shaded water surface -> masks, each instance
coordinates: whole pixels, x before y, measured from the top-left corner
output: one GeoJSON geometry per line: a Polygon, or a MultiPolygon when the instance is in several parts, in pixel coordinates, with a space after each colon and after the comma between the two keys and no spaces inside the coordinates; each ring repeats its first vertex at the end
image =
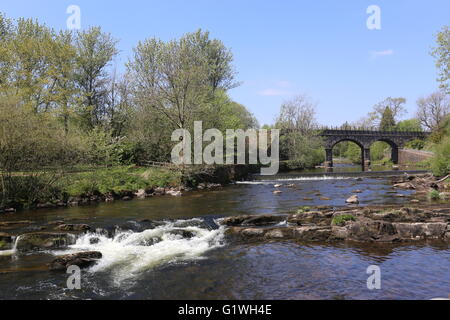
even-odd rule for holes
{"type": "Polygon", "coordinates": [[[188,193],[179,199],[166,197],[47,211],[30,211],[0,217],[0,221],[31,220],[33,224],[0,231],[17,235],[49,227],[49,223],[60,220],[70,223],[86,223],[95,228],[110,228],[116,226],[129,226],[111,235],[88,234],[79,238],[68,250],[27,254],[0,254],[0,299],[9,299],[194,299],[429,299],[450,294],[450,251],[446,243],[420,243],[408,245],[374,244],[310,244],[287,242],[256,244],[231,243],[225,235],[225,229],[217,226],[214,221],[225,216],[245,214],[277,214],[292,213],[300,206],[328,205],[344,206],[345,200],[358,188],[361,205],[408,203],[414,196],[411,192],[394,190],[387,179],[364,178],[361,182],[353,178],[311,179],[294,177],[280,186],[281,194],[274,194],[274,186],[279,180],[245,182],[214,191],[188,193]],[[66,289],[67,274],[49,272],[45,265],[57,255],[88,250],[101,251],[104,257],[96,266],[82,273],[82,291],[73,291],[66,289]],[[382,271],[382,289],[374,291],[367,290],[367,268],[371,265],[380,266],[382,271]],[[149,221],[160,221],[156,226],[148,227],[149,221]]]}

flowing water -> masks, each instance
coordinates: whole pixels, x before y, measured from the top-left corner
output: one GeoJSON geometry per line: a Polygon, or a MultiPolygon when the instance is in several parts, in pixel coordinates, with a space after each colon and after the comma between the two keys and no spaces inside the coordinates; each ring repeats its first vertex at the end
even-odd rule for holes
{"type": "Polygon", "coordinates": [[[48,228],[52,222],[62,220],[67,223],[86,223],[98,231],[78,236],[75,244],[66,250],[21,254],[14,250],[0,251],[0,299],[404,299],[429,299],[437,297],[447,297],[450,292],[450,253],[448,244],[440,242],[417,243],[408,245],[343,243],[339,244],[314,244],[286,242],[251,244],[231,242],[225,235],[225,228],[219,226],[217,220],[225,216],[247,214],[281,214],[292,213],[300,206],[332,205],[341,207],[356,188],[363,191],[360,195],[361,205],[408,203],[414,196],[410,191],[394,190],[388,178],[365,178],[360,181],[354,178],[336,175],[328,178],[295,176],[244,182],[215,191],[193,192],[178,198],[165,197],[63,209],[22,212],[0,217],[0,222],[32,220],[34,224],[14,225],[0,231],[15,235],[48,228]],[[82,290],[67,290],[67,274],[50,272],[46,266],[55,256],[79,251],[99,251],[104,255],[98,264],[82,272],[82,290]],[[380,266],[382,273],[382,290],[367,290],[367,268],[371,265],[380,266]],[[281,194],[273,194],[275,183],[281,183],[289,185],[281,194]]]}

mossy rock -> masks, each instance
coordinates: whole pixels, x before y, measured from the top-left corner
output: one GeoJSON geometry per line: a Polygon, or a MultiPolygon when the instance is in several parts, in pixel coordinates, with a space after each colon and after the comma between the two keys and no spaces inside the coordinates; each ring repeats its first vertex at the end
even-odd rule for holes
{"type": "MultiPolygon", "coordinates": [[[[311,207],[305,206],[304,207],[300,207],[297,211],[298,214],[309,212],[312,210],[311,207]]],[[[311,200],[313,200],[312,198],[311,200]]]]}
{"type": "Polygon", "coordinates": [[[347,222],[352,221],[356,221],[356,218],[352,215],[341,215],[333,218],[332,223],[333,226],[344,226],[347,222]]]}
{"type": "Polygon", "coordinates": [[[21,252],[35,251],[44,250],[63,249],[70,245],[75,243],[75,236],[70,234],[62,233],[30,233],[28,234],[21,235],[17,241],[17,250],[21,252]]]}

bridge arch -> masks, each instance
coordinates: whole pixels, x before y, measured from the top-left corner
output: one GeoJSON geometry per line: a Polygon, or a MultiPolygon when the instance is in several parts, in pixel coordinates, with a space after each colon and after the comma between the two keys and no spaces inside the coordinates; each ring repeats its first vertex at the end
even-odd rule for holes
{"type": "Polygon", "coordinates": [[[323,129],[320,135],[324,140],[326,152],[326,163],[327,168],[333,168],[333,148],[339,143],[345,141],[350,141],[355,143],[362,148],[362,156],[364,169],[369,168],[371,164],[371,147],[375,142],[380,141],[388,143],[392,149],[392,161],[397,164],[399,159],[398,157],[399,151],[407,142],[416,139],[426,139],[431,133],[421,132],[393,131],[359,130],[332,129],[323,129]]]}
{"type": "Polygon", "coordinates": [[[361,155],[363,170],[364,170],[366,163],[365,164],[366,159],[370,158],[370,148],[368,153],[366,153],[366,150],[363,142],[357,139],[348,137],[343,137],[343,138],[335,140],[328,144],[325,149],[326,149],[326,162],[325,164],[327,168],[330,168],[334,167],[334,163],[333,159],[334,155],[334,148],[339,144],[343,142],[351,142],[355,144],[359,147],[361,151],[361,155]]]}
{"type": "Polygon", "coordinates": [[[372,147],[374,143],[379,142],[383,142],[388,144],[391,148],[391,160],[394,164],[398,164],[399,162],[399,150],[402,146],[403,148],[403,144],[399,145],[399,142],[392,141],[394,140],[392,139],[385,138],[382,138],[378,139],[371,144],[370,148],[372,147]]]}

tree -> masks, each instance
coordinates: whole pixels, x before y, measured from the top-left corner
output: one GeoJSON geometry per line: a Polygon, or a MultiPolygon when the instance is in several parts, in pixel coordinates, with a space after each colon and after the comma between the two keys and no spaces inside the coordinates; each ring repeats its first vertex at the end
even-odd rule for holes
{"type": "Polygon", "coordinates": [[[3,48],[6,52],[7,61],[4,66],[4,70],[6,81],[4,91],[13,96],[20,97],[21,102],[25,104],[36,112],[48,111],[47,109],[51,99],[51,85],[49,81],[50,61],[50,56],[51,46],[54,35],[54,31],[45,26],[31,19],[18,19],[17,24],[14,26],[13,31],[3,42],[3,48]]]}
{"type": "Polygon", "coordinates": [[[217,89],[226,91],[233,82],[233,76],[231,62],[231,56],[219,41],[209,39],[209,33],[198,32],[185,34],[181,39],[164,42],[155,38],[140,42],[134,50],[134,57],[127,65],[129,75],[132,80],[133,93],[136,104],[149,106],[167,120],[170,127],[174,129],[191,129],[195,120],[216,98],[215,93],[217,89]]]}
{"type": "Polygon", "coordinates": [[[233,59],[233,54],[219,39],[210,39],[210,35],[208,31],[203,32],[200,28],[197,32],[187,34],[186,37],[193,45],[197,47],[199,51],[204,57],[205,61],[208,65],[208,79],[214,91],[217,89],[228,90],[238,86],[238,83],[234,80],[236,73],[232,65],[233,59]]]}
{"type": "Polygon", "coordinates": [[[389,97],[381,102],[375,105],[373,112],[369,114],[369,118],[372,125],[379,128],[382,117],[388,107],[389,108],[395,121],[398,122],[401,116],[403,116],[406,112],[405,106],[406,100],[405,98],[393,98],[389,97]]]}
{"type": "Polygon", "coordinates": [[[420,121],[421,125],[425,128],[429,130],[434,131],[438,128],[441,122],[446,116],[450,111],[450,100],[449,96],[443,91],[439,91],[434,93],[427,97],[420,98],[417,102],[418,107],[417,116],[420,121]]]}
{"type": "Polygon", "coordinates": [[[444,176],[450,173],[450,136],[446,136],[439,144],[435,146],[435,152],[434,156],[431,161],[432,169],[434,175],[439,177],[444,176]]]}
{"type": "Polygon", "coordinates": [[[396,124],[392,110],[391,111],[390,107],[386,107],[384,112],[383,113],[382,118],[380,124],[380,131],[388,131],[393,129],[396,125],[396,124]]]}
{"type": "Polygon", "coordinates": [[[118,52],[116,46],[117,41],[109,34],[103,33],[99,27],[94,27],[84,31],[78,32],[75,44],[77,52],[75,78],[76,85],[79,91],[79,102],[81,106],[80,113],[86,125],[91,129],[100,124],[104,118],[105,112],[104,108],[107,98],[108,91],[107,86],[109,79],[107,69],[111,62],[118,52]]]}
{"type": "Polygon", "coordinates": [[[432,52],[432,54],[436,60],[436,65],[439,71],[439,76],[438,80],[441,84],[441,88],[447,93],[450,93],[450,29],[448,26],[444,26],[437,36],[437,46],[432,52]]]}
{"type": "Polygon", "coordinates": [[[407,119],[409,120],[404,120],[399,122],[397,125],[397,129],[403,131],[416,131],[418,132],[423,131],[421,124],[419,119],[407,119]]]}
{"type": "Polygon", "coordinates": [[[280,113],[276,122],[276,128],[285,132],[280,142],[281,154],[282,158],[300,162],[305,167],[316,165],[323,161],[323,153],[321,149],[322,142],[315,132],[318,126],[315,116],[316,112],[316,105],[310,98],[305,95],[299,95],[291,100],[284,102],[281,107],[280,113]]]}

